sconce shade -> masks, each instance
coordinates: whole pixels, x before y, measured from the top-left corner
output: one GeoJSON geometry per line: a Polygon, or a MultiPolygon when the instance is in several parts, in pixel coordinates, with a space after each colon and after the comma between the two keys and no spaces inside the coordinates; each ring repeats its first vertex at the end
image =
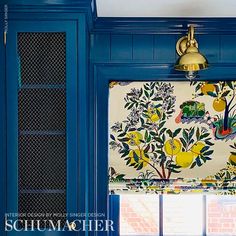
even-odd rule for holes
{"type": "Polygon", "coordinates": [[[175,69],[181,71],[197,71],[205,69],[209,67],[207,59],[200,53],[199,52],[197,48],[193,46],[190,46],[183,55],[179,57],[175,65],[175,69]]]}

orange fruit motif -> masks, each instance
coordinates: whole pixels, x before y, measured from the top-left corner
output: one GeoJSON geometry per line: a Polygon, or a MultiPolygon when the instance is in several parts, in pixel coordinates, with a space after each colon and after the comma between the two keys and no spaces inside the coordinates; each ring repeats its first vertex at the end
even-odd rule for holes
{"type": "Polygon", "coordinates": [[[215,90],[215,86],[212,84],[210,84],[206,83],[202,85],[201,88],[201,92],[205,95],[207,95],[209,91],[210,92],[214,92],[215,90]]]}
{"type": "Polygon", "coordinates": [[[226,103],[225,99],[221,98],[217,98],[215,99],[214,99],[213,103],[213,107],[215,111],[220,112],[224,111],[226,107],[226,103]]]}

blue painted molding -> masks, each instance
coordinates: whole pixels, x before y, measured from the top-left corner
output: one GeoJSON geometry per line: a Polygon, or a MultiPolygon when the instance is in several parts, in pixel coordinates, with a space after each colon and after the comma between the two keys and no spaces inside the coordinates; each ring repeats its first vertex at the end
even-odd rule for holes
{"type": "Polygon", "coordinates": [[[114,231],[110,231],[109,234],[109,236],[120,236],[120,196],[118,195],[109,195],[109,220],[112,220],[113,224],[113,227],[114,231]]]}
{"type": "Polygon", "coordinates": [[[236,18],[177,18],[173,17],[167,18],[163,17],[151,18],[142,18],[132,17],[134,18],[120,17],[113,18],[111,17],[101,17],[97,18],[94,24],[93,32],[99,32],[122,33],[132,33],[159,34],[182,34],[187,32],[188,26],[190,24],[194,25],[196,29],[197,34],[236,34],[236,18]]]}
{"type": "Polygon", "coordinates": [[[92,0],[6,0],[2,3],[12,5],[24,6],[22,5],[35,6],[42,5],[46,6],[53,5],[71,5],[77,7],[88,6],[91,4],[92,0]]]}
{"type": "MultiPolygon", "coordinates": [[[[93,32],[91,36],[90,59],[92,63],[104,63],[108,64],[113,63],[131,63],[167,64],[171,65],[177,60],[178,56],[175,49],[176,43],[180,36],[175,34],[145,34],[144,32],[139,34],[134,34],[130,32],[120,34],[105,32],[93,32]]],[[[217,34],[212,35],[202,34],[197,34],[196,37],[199,44],[199,49],[208,59],[210,65],[225,65],[234,67],[236,63],[235,50],[236,52],[236,35],[230,34],[221,35],[217,34]]]]}
{"type": "Polygon", "coordinates": [[[5,49],[3,41],[3,37],[2,37],[4,29],[4,25],[3,14],[1,14],[0,19],[0,33],[1,37],[0,38],[0,231],[2,236],[5,236],[4,227],[5,223],[4,222],[4,216],[6,212],[6,158],[6,87],[5,58],[5,49]]]}
{"type": "MultiPolygon", "coordinates": [[[[6,0],[3,4],[7,4],[9,13],[9,19],[11,19],[11,15],[13,18],[16,13],[21,13],[23,18],[27,15],[31,15],[32,18],[35,13],[44,13],[42,14],[48,13],[43,17],[50,17],[50,13],[55,13],[59,14],[60,13],[77,14],[82,13],[86,15],[86,24],[89,26],[90,30],[93,26],[93,22],[96,17],[96,7],[94,7],[94,0],[33,0],[35,1],[29,0],[6,0]]],[[[3,12],[3,9],[0,9],[0,12],[3,12]]]]}
{"type": "MultiPolygon", "coordinates": [[[[78,122],[78,126],[77,130],[78,136],[78,150],[79,154],[78,171],[79,169],[77,183],[79,187],[78,200],[77,198],[80,213],[85,213],[89,212],[89,195],[88,190],[89,186],[88,184],[89,152],[89,143],[88,136],[89,132],[88,115],[88,95],[89,97],[88,90],[88,49],[89,45],[88,36],[88,30],[86,26],[86,18],[82,17],[79,22],[77,26],[77,38],[78,48],[77,50],[78,58],[77,62],[78,78],[77,84],[78,88],[78,106],[77,110],[78,122]]],[[[79,234],[83,235],[87,235],[87,232],[80,232],[79,234]]]]}
{"type": "MultiPolygon", "coordinates": [[[[147,63],[116,63],[104,64],[94,63],[95,69],[101,78],[106,79],[111,79],[124,81],[129,80],[135,80],[139,81],[151,79],[149,80],[158,80],[162,79],[167,80],[181,80],[179,81],[186,80],[183,72],[174,70],[173,68],[174,64],[161,64],[155,63],[157,64],[147,63]]],[[[236,80],[236,64],[226,64],[220,63],[222,64],[211,64],[207,70],[200,71],[197,78],[200,80],[236,80]]]]}

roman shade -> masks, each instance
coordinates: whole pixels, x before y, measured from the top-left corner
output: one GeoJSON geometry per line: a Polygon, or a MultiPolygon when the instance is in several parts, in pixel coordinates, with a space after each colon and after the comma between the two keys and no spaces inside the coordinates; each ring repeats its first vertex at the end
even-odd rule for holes
{"type": "Polygon", "coordinates": [[[130,82],[114,81],[110,82],[109,107],[109,189],[111,193],[123,193],[127,192],[140,193],[189,193],[198,192],[224,194],[235,194],[236,166],[236,83],[232,81],[205,81],[197,82],[179,81],[168,81],[157,79],[156,81],[130,82]]]}

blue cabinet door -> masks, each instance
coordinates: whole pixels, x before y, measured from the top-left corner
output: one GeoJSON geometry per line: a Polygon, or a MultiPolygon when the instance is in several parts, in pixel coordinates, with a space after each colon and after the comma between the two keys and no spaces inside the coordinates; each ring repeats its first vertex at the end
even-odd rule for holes
{"type": "Polygon", "coordinates": [[[78,212],[77,201],[78,197],[77,168],[78,164],[77,109],[78,84],[77,75],[77,26],[75,21],[10,21],[6,50],[6,57],[7,121],[7,219],[10,225],[15,226],[15,230],[8,227],[7,236],[22,235],[75,235],[71,232],[66,231],[56,232],[47,232],[51,225],[50,220],[55,224],[60,220],[62,225],[67,220],[72,221],[71,214],[78,212]],[[34,224],[35,232],[30,231],[32,224],[31,220],[35,220],[34,224]],[[29,220],[27,232],[24,228],[25,220],[29,220]],[[41,230],[47,229],[41,232],[37,228],[41,230]],[[13,225],[16,220],[17,224],[13,225]]]}

